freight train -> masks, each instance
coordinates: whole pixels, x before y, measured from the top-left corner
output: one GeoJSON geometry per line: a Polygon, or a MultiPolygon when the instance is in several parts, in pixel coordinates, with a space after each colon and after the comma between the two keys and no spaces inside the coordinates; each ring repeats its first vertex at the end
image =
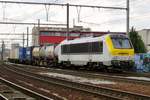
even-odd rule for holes
{"type": "Polygon", "coordinates": [[[60,43],[61,44],[54,45],[38,46],[23,48],[15,49],[11,51],[9,61],[12,62],[19,63],[23,63],[35,65],[52,66],[60,66],[58,65],[65,66],[86,67],[92,68],[107,69],[111,70],[112,69],[122,70],[123,69],[129,69],[133,66],[134,62],[134,49],[130,40],[127,35],[121,34],[107,34],[102,36],[96,37],[87,37],[79,38],[72,40],[65,40],[60,43]],[[13,55],[16,54],[15,56],[13,55]]]}

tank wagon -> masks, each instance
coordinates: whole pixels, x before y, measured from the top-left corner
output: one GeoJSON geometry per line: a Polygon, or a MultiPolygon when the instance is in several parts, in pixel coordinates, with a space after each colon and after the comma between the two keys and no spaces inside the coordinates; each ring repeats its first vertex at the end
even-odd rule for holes
{"type": "Polygon", "coordinates": [[[77,67],[80,66],[95,68],[96,67],[100,69],[128,69],[132,67],[134,63],[134,50],[132,44],[127,36],[128,35],[120,34],[108,34],[98,37],[89,37],[79,38],[72,40],[65,40],[56,46],[56,45],[43,46],[33,47],[32,52],[32,59],[31,63],[35,65],[38,65],[53,66],[58,64],[70,66],[70,67],[73,66],[77,67]]]}
{"type": "Polygon", "coordinates": [[[45,46],[37,47],[33,48],[32,55],[33,53],[33,64],[38,65],[43,65],[48,66],[52,65],[57,62],[57,58],[54,53],[55,49],[56,46],[54,45],[47,45],[49,46],[45,46]]]}

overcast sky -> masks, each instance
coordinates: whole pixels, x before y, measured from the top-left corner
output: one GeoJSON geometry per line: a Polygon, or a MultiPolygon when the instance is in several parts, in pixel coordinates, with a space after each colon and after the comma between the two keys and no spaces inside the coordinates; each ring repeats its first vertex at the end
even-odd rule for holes
{"type": "MultiPolygon", "coordinates": [[[[112,31],[125,32],[126,30],[126,11],[120,10],[97,9],[95,8],[82,8],[70,7],[70,27],[74,26],[73,25],[73,20],[75,20],[75,25],[81,25],[87,28],[87,27],[90,28],[94,31],[112,31]],[[79,17],[77,16],[80,15],[79,17]]],[[[44,4],[43,6],[33,5],[13,4],[6,4],[2,3],[4,4],[0,4],[0,20],[1,22],[5,21],[16,22],[37,22],[37,19],[40,19],[43,23],[61,23],[65,24],[66,22],[66,7],[54,6],[46,6],[47,10],[49,7],[49,21],[47,22],[46,19],[46,10],[44,4]]],[[[150,10],[149,3],[150,5],[150,0],[130,0],[130,28],[133,26],[138,30],[150,28],[150,10]]],[[[81,4],[84,5],[86,4],[88,5],[107,6],[126,7],[126,0],[13,0],[11,1],[38,2],[59,3],[81,4]]],[[[26,29],[27,25],[22,26],[20,25],[0,25],[0,33],[11,33],[9,34],[17,33],[21,33],[26,32],[26,29]]],[[[23,38],[20,36],[14,36],[9,35],[5,36],[0,36],[0,39],[5,38],[9,38],[7,39],[14,38],[23,38]]],[[[33,26],[29,26],[31,32],[33,26]]],[[[14,40],[10,42],[18,42],[14,40]]],[[[30,39],[31,41],[31,36],[30,39]]]]}

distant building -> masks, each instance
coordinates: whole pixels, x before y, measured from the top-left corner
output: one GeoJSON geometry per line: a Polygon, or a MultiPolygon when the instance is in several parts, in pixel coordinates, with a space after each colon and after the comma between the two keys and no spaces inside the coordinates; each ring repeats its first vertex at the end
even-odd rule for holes
{"type": "MultiPolygon", "coordinates": [[[[39,27],[34,27],[32,30],[32,40],[33,46],[47,44],[55,44],[59,43],[65,39],[66,39],[67,35],[67,30],[66,28],[56,27],[43,27],[37,28],[39,27]]],[[[89,32],[91,31],[90,28],[84,28],[81,26],[73,26],[75,27],[68,29],[70,30],[69,37],[74,38],[79,37],[80,35],[79,31],[80,32],[89,32]]]]}
{"type": "MultiPolygon", "coordinates": [[[[67,38],[67,30],[66,28],[52,27],[34,27],[32,30],[32,45],[35,46],[39,45],[52,44],[57,44],[61,42],[62,41],[67,38]]],[[[94,36],[99,36],[104,34],[113,33],[111,32],[92,32],[90,28],[84,28],[81,26],[74,26],[74,27],[69,29],[69,39],[77,38],[81,37],[94,36]]],[[[119,33],[117,32],[112,32],[115,33],[119,33]]]]}
{"type": "Polygon", "coordinates": [[[139,31],[138,32],[138,33],[141,37],[148,51],[150,51],[150,29],[144,29],[139,31]]]}

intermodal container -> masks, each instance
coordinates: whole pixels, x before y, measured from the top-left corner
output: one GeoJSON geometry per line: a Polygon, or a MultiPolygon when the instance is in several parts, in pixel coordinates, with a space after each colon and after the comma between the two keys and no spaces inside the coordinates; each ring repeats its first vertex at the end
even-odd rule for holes
{"type": "Polygon", "coordinates": [[[33,47],[27,47],[26,50],[26,59],[28,62],[32,62],[32,53],[33,47]]]}
{"type": "Polygon", "coordinates": [[[10,59],[19,59],[19,48],[15,48],[11,50],[10,53],[10,59]]]}
{"type": "Polygon", "coordinates": [[[19,50],[19,60],[22,64],[26,59],[26,48],[24,47],[20,47],[19,50]]]}

